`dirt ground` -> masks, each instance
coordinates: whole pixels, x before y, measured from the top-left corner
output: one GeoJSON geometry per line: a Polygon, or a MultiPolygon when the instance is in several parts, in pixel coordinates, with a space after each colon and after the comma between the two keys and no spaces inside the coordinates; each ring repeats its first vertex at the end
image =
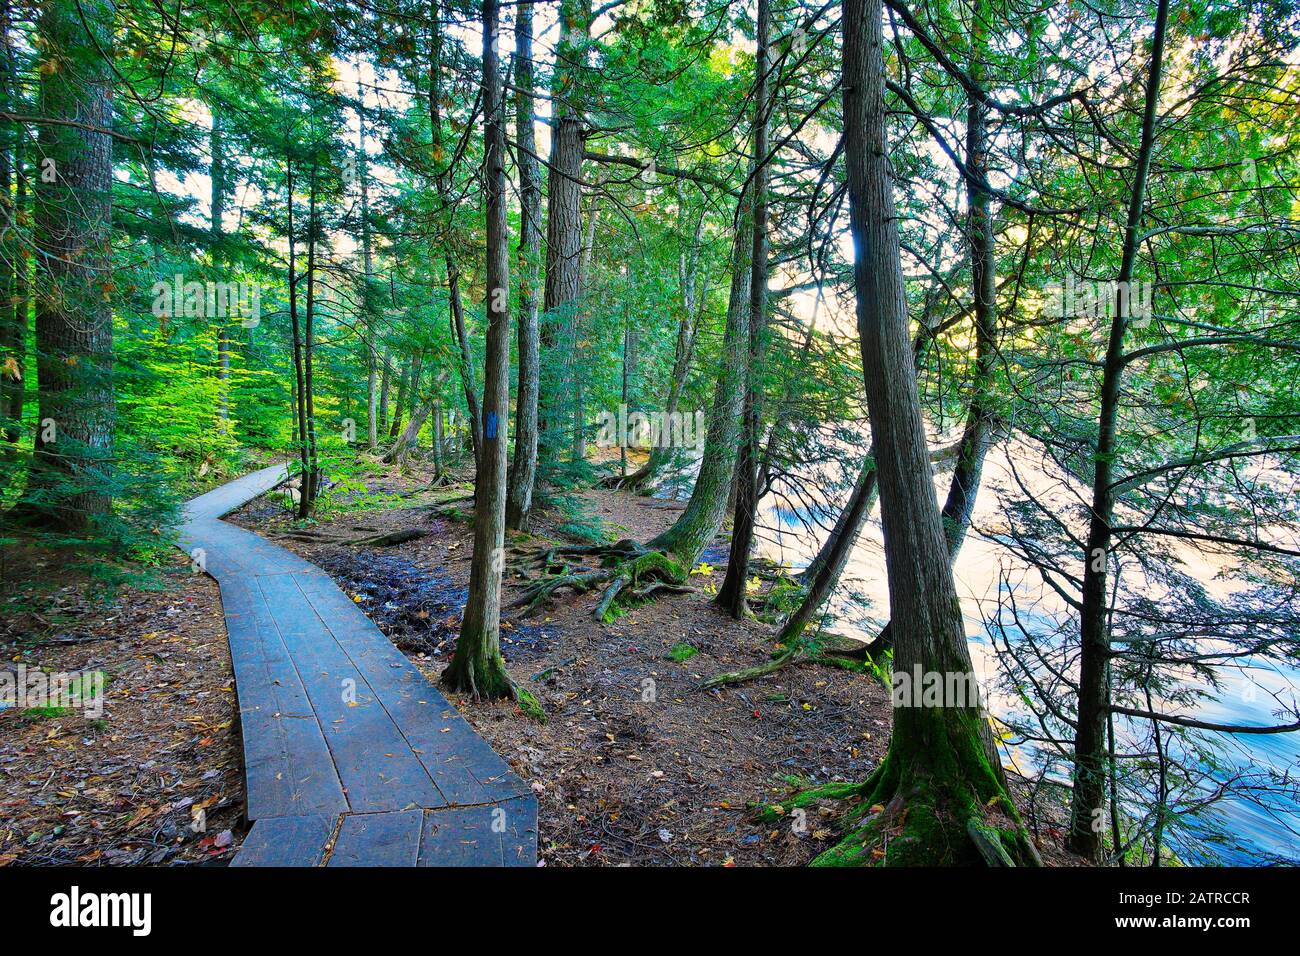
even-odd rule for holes
{"type": "MultiPolygon", "coordinates": [[[[737,688],[701,692],[697,685],[713,673],[762,662],[772,652],[772,627],[755,621],[734,622],[709,601],[725,567],[725,543],[705,553],[716,571],[691,577],[700,592],[664,597],[605,626],[591,616],[597,594],[564,594],[528,619],[509,606],[525,581],[508,574],[501,645],[512,677],[535,694],[549,715],[543,725],[510,703],[482,704],[455,698],[458,708],[539,795],[539,850],[543,865],[802,865],[833,843],[837,804],[829,803],[808,816],[805,826],[762,827],[751,818],[750,807],[788,794],[791,785],[863,779],[884,755],[891,721],[887,691],[877,680],[832,668],[803,665],[737,688]]],[[[435,682],[452,654],[468,581],[472,541],[468,501],[447,518],[429,503],[468,490],[468,486],[418,494],[430,478],[417,467],[409,476],[386,475],[368,483],[369,490],[406,496],[399,507],[342,514],[306,529],[295,528],[277,495],[253,503],[232,518],[325,568],[429,678],[435,682]],[[388,547],[360,547],[347,542],[380,533],[420,532],[416,539],[388,547]]],[[[597,517],[604,537],[646,539],[671,524],[682,505],[606,490],[579,494],[578,512],[597,517]]],[[[1059,849],[1061,807],[1048,801],[1032,814],[1047,862],[1067,861],[1059,849]]],[[[533,535],[512,538],[507,568],[521,555],[557,539],[558,517],[543,514],[533,535]]]]}
{"type": "MultiPolygon", "coordinates": [[[[698,593],[664,597],[605,626],[591,617],[596,595],[565,594],[529,618],[504,608],[502,646],[511,675],[538,697],[549,717],[541,724],[512,704],[454,703],[539,795],[539,853],[543,865],[802,865],[832,843],[836,804],[815,809],[803,827],[758,825],[750,805],[779,798],[796,785],[865,778],[887,747],[890,718],[886,689],[870,677],[818,666],[795,667],[743,687],[703,692],[697,686],[707,675],[764,661],[772,650],[770,625],[729,619],[709,602],[725,565],[725,542],[705,553],[715,572],[691,576],[698,593]]],[[[217,586],[178,556],[145,588],[126,587],[107,598],[53,555],[9,547],[3,557],[0,644],[8,669],[105,673],[103,714],[23,708],[0,709],[0,864],[179,865],[228,862],[246,831],[237,705],[217,586]]],[[[467,493],[468,485],[428,491],[430,476],[418,465],[406,475],[375,465],[362,497],[354,490],[332,496],[317,523],[295,524],[279,492],[255,501],[231,518],[324,567],[429,678],[435,682],[452,653],[465,597],[472,543],[468,500],[443,515],[434,503],[467,493]],[[420,532],[414,539],[390,547],[356,546],[349,541],[394,531],[420,532]]],[[[604,537],[647,539],[672,522],[682,505],[606,490],[579,494],[576,511],[595,518],[604,537]]],[[[1012,781],[1049,864],[1074,862],[1059,849],[1064,810],[1053,799],[1031,803],[1025,785],[1012,781]]],[[[512,559],[558,538],[559,515],[544,514],[533,536],[512,538],[512,559]]],[[[506,603],[513,601],[524,581],[508,576],[506,603]]]]}
{"type": "Polygon", "coordinates": [[[224,862],[240,842],[244,800],[236,702],[218,588],[209,577],[193,574],[183,555],[157,573],[151,589],[123,588],[110,598],[98,593],[86,575],[65,569],[56,555],[10,548],[6,553],[0,616],[0,651],[10,672],[45,670],[52,673],[99,672],[104,675],[102,715],[93,716],[94,708],[17,707],[0,710],[0,865],[147,864],[224,862]]]}

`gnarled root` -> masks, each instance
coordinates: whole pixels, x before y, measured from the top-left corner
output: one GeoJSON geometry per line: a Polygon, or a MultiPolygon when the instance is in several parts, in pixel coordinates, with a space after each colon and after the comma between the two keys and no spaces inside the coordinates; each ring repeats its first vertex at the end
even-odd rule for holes
{"type": "Polygon", "coordinates": [[[699,685],[700,691],[752,681],[777,672],[789,665],[811,663],[860,671],[870,669],[871,659],[865,652],[865,644],[823,630],[800,638],[780,647],[770,660],[758,665],[733,671],[723,672],[708,678],[699,685]]]}
{"type": "Polygon", "coordinates": [[[539,700],[533,693],[515,682],[505,669],[504,662],[499,654],[486,657],[456,654],[441,675],[440,681],[448,690],[465,694],[475,700],[509,699],[514,701],[526,715],[542,723],[546,723],[547,715],[539,700]]]}
{"type": "MultiPolygon", "coordinates": [[[[841,840],[812,861],[817,866],[999,865],[1040,866],[1041,860],[995,768],[988,762],[978,725],[970,712],[955,713],[953,708],[896,708],[894,733],[889,754],[863,784],[832,795],[850,804],[840,823],[841,840]]],[[[809,791],[765,809],[763,813],[781,815],[809,802],[809,791]]]]}
{"type": "Polygon", "coordinates": [[[806,649],[797,643],[784,649],[774,657],[764,663],[734,671],[722,672],[703,681],[700,685],[700,690],[705,690],[752,681],[779,671],[787,665],[809,656],[806,649]]]}
{"type": "Polygon", "coordinates": [[[558,591],[565,588],[584,593],[601,585],[606,585],[594,609],[594,617],[608,621],[618,605],[627,606],[631,603],[644,601],[660,593],[685,593],[694,589],[685,584],[687,572],[671,558],[662,552],[649,550],[628,538],[610,545],[556,547],[539,553],[533,561],[543,575],[526,586],[521,596],[512,606],[524,607],[524,616],[532,614],[558,591]],[[591,569],[574,562],[574,558],[596,558],[602,567],[591,569]]]}

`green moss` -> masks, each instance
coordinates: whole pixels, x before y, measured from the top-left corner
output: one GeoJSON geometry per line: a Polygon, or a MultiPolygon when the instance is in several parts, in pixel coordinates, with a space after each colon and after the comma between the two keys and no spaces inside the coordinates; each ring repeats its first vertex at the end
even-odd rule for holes
{"type": "MultiPolygon", "coordinates": [[[[793,810],[815,804],[822,800],[841,800],[854,799],[861,796],[862,784],[850,782],[840,782],[816,786],[800,790],[782,801],[757,807],[755,816],[762,822],[772,824],[786,817],[793,810]]],[[[787,782],[801,783],[798,778],[787,778],[787,782]]]]}
{"type": "Polygon", "coordinates": [[[843,838],[812,861],[815,866],[931,866],[986,865],[986,857],[1001,848],[1014,865],[1032,865],[1039,862],[1014,806],[985,752],[976,713],[952,708],[897,708],[890,753],[861,786],[862,800],[842,819],[843,838]],[[984,853],[976,841],[985,837],[984,853]]]}
{"type": "Polygon", "coordinates": [[[678,642],[668,651],[668,657],[677,662],[683,662],[698,654],[698,649],[685,642],[678,642]]]}
{"type": "Polygon", "coordinates": [[[615,601],[601,614],[600,619],[603,624],[611,624],[627,614],[632,609],[628,606],[615,601]]]}
{"type": "Polygon", "coordinates": [[[631,562],[631,571],[633,583],[638,583],[642,580],[649,577],[676,582],[684,582],[688,576],[687,570],[679,563],[661,552],[652,551],[639,556],[631,562]]]}
{"type": "Polygon", "coordinates": [[[541,724],[547,723],[548,715],[536,696],[523,687],[516,687],[516,700],[520,709],[525,715],[541,724]]]}

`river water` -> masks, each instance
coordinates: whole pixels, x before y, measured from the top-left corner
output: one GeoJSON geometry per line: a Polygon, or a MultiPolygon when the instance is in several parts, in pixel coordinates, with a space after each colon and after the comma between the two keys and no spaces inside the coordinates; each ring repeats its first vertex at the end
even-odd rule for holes
{"type": "MultiPolygon", "coordinates": [[[[998,665],[987,619],[994,615],[999,597],[1014,589],[1017,602],[1035,608],[1021,619],[1041,625],[1045,636],[1053,633],[1052,616],[1066,613],[1064,604],[1008,549],[973,532],[969,534],[953,568],[978,677],[986,688],[990,713],[1004,719],[1028,714],[1021,701],[993,691],[998,665]]],[[[1179,858],[1194,864],[1258,865],[1278,861],[1300,862],[1300,805],[1291,802],[1265,807],[1244,796],[1229,795],[1214,804],[1184,837],[1170,840],[1179,858]]],[[[1277,724],[1275,693],[1283,703],[1300,698],[1300,670],[1266,661],[1248,661],[1242,670],[1223,669],[1216,699],[1202,703],[1192,717],[1241,725],[1277,724]]],[[[890,614],[878,507],[858,542],[832,604],[836,632],[868,641],[890,614]]],[[[1003,501],[1020,493],[1010,476],[1011,462],[1027,487],[1048,499],[1063,491],[1061,478],[1052,479],[1038,469],[1025,446],[1009,442],[990,451],[972,526],[989,530],[1004,527],[1003,501]]],[[[1262,735],[1208,735],[1216,744],[1222,776],[1237,770],[1249,772],[1270,768],[1295,780],[1300,766],[1300,733],[1262,735]]],[[[825,534],[820,528],[811,533],[797,515],[786,510],[769,496],[763,506],[761,554],[797,569],[807,566],[825,534]]],[[[1187,548],[1180,554],[1185,570],[1218,595],[1234,586],[1221,575],[1223,565],[1187,548]]],[[[1003,745],[1006,765],[1032,777],[1045,755],[1030,745],[1003,745]]],[[[948,474],[936,476],[936,493],[946,494],[948,474]]]]}

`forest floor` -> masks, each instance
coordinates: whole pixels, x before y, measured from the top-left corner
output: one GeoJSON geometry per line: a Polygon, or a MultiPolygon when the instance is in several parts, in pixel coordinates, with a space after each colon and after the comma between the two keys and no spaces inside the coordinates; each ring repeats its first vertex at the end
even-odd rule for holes
{"type": "MultiPolygon", "coordinates": [[[[864,778],[886,752],[890,727],[888,692],[872,677],[820,666],[796,666],[742,687],[701,692],[698,683],[714,673],[763,662],[771,654],[774,628],[753,620],[735,621],[715,609],[709,598],[725,570],[726,544],[719,541],[703,558],[715,570],[691,576],[698,593],[668,596],[605,625],[591,617],[596,595],[564,594],[529,618],[503,607],[502,649],[513,678],[535,694],[549,715],[541,724],[512,704],[453,700],[471,723],[533,788],[539,799],[539,859],[549,865],[803,865],[831,843],[839,805],[830,802],[809,814],[806,827],[760,825],[749,811],[805,784],[864,778]]],[[[87,575],[42,552],[7,549],[0,651],[10,663],[55,672],[104,671],[105,712],[0,709],[0,864],[196,864],[228,861],[245,834],[237,707],[217,585],[179,557],[158,570],[148,587],[123,587],[107,598],[87,575]]],[[[315,522],[294,522],[283,493],[265,495],[229,518],[322,566],[431,681],[436,681],[454,649],[470,571],[472,502],[460,501],[445,515],[434,503],[469,493],[469,485],[429,489],[431,475],[418,463],[404,474],[370,462],[333,488],[315,522]],[[389,547],[351,545],[358,538],[405,530],[421,536],[389,547]]],[[[576,494],[566,508],[606,538],[647,540],[673,521],[682,504],[617,492],[589,491],[576,494]]],[[[1013,779],[1013,788],[1049,864],[1069,865],[1077,859],[1059,849],[1064,807],[1013,779]]],[[[570,537],[573,519],[557,510],[541,514],[533,536],[511,536],[511,557],[570,537]]],[[[508,576],[504,603],[512,603],[525,581],[508,576]]]]}
{"type": "Polygon", "coordinates": [[[41,706],[0,709],[0,865],[151,864],[219,862],[228,859],[241,840],[244,799],[236,700],[218,586],[209,577],[194,574],[181,552],[153,574],[148,587],[123,586],[110,595],[87,572],[65,566],[60,556],[28,548],[5,549],[0,644],[9,672],[24,673],[103,674],[103,708],[41,706]]]}
{"type": "MultiPolygon", "coordinates": [[[[720,542],[704,554],[713,572],[691,575],[698,592],[662,598],[605,625],[591,615],[598,594],[562,594],[528,618],[510,606],[527,581],[507,573],[502,616],[502,648],[511,676],[535,695],[549,715],[541,724],[510,703],[480,704],[452,697],[461,712],[531,786],[539,798],[539,859],[550,865],[803,865],[834,842],[834,821],[843,806],[829,801],[808,815],[806,828],[764,826],[753,819],[750,807],[786,796],[793,786],[865,778],[887,749],[891,714],[887,689],[868,676],[821,666],[795,666],[753,684],[702,693],[697,686],[707,676],[768,660],[774,628],[754,620],[732,621],[709,600],[725,569],[726,543],[720,542]]],[[[471,491],[469,484],[428,490],[432,476],[418,464],[405,474],[377,470],[365,480],[366,493],[336,491],[322,520],[306,528],[292,521],[283,497],[269,494],[229,518],[324,568],[429,679],[436,682],[453,652],[466,593],[472,549],[471,502],[437,508],[431,503],[471,491]],[[420,533],[420,537],[387,547],[350,545],[354,539],[398,532],[420,533]],[[366,510],[352,511],[348,498],[356,498],[366,510]]],[[[618,492],[593,490],[575,494],[564,512],[578,514],[604,538],[647,540],[673,522],[683,504],[618,492]]],[[[521,555],[571,538],[558,529],[574,520],[556,509],[540,515],[531,536],[511,535],[506,569],[521,555]]],[[[1046,861],[1068,864],[1073,858],[1059,850],[1064,808],[1040,797],[1032,809],[1046,861]]],[[[1028,790],[1017,785],[1019,801],[1029,810],[1028,790]]]]}

